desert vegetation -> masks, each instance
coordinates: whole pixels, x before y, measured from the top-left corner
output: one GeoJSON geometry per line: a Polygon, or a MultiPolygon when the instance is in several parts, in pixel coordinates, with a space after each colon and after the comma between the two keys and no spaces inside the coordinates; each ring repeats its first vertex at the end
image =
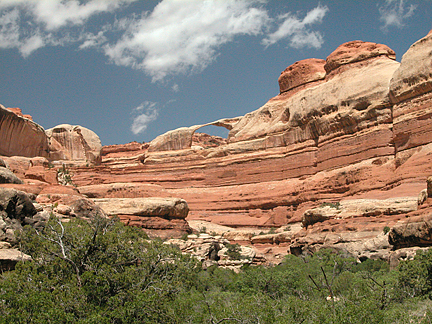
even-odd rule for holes
{"type": "Polygon", "coordinates": [[[41,232],[29,227],[20,234],[21,249],[32,256],[32,261],[18,263],[15,270],[2,273],[0,279],[0,323],[430,323],[432,319],[432,304],[429,298],[432,292],[432,251],[419,253],[413,261],[404,261],[395,269],[389,269],[389,265],[382,261],[369,259],[361,263],[350,257],[330,250],[322,250],[312,255],[300,257],[289,255],[281,264],[271,267],[246,267],[239,273],[215,267],[203,270],[199,262],[160,240],[151,240],[139,229],[125,226],[116,219],[95,218],[90,222],[75,219],[63,224],[53,216],[41,232]]]}

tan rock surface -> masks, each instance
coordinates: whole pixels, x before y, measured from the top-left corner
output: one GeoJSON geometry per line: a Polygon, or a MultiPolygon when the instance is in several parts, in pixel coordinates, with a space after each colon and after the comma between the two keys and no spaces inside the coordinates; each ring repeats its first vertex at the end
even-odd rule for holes
{"type": "Polygon", "coordinates": [[[0,249],[0,271],[9,271],[14,269],[17,262],[22,261],[27,261],[32,260],[30,256],[23,253],[16,249],[0,249]]]}
{"type": "Polygon", "coordinates": [[[414,43],[402,57],[401,64],[391,80],[390,87],[390,95],[393,102],[398,103],[410,98],[412,98],[432,91],[432,72],[431,68],[432,60],[432,35],[428,34],[428,35],[414,43]]]}
{"type": "Polygon", "coordinates": [[[63,124],[47,130],[46,132],[50,140],[50,159],[55,160],[85,161],[94,164],[100,164],[102,146],[99,138],[93,131],[81,126],[74,126],[66,124],[63,124]]]}

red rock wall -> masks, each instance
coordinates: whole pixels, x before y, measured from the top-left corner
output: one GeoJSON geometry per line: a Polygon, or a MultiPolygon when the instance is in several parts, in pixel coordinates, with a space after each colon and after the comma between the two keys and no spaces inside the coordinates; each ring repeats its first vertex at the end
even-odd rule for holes
{"type": "Polygon", "coordinates": [[[0,105],[0,155],[9,156],[17,155],[15,156],[33,157],[38,156],[47,157],[49,152],[48,147],[48,139],[43,128],[27,118],[23,118],[12,112],[0,105]]]}
{"type": "MultiPolygon", "coordinates": [[[[181,130],[188,136],[177,143],[181,132],[173,131],[166,137],[162,136],[150,145],[151,150],[126,158],[106,159],[98,169],[83,168],[75,170],[74,182],[85,189],[87,195],[117,195],[107,188],[107,184],[119,182],[128,184],[128,195],[153,195],[158,192],[164,197],[170,196],[186,199],[190,208],[189,219],[203,219],[233,226],[276,226],[299,220],[304,210],[326,201],[336,201],[346,198],[385,198],[403,196],[416,196],[424,186],[425,180],[432,173],[431,152],[432,107],[430,83],[431,69],[429,36],[413,45],[399,64],[394,59],[394,51],[383,45],[355,41],[342,45],[329,56],[325,65],[326,76],[321,77],[323,62],[304,60],[286,69],[279,78],[281,93],[263,106],[234,122],[226,144],[198,149],[188,144],[199,126],[181,130]],[[143,183],[152,186],[152,190],[144,189],[143,183]],[[168,138],[167,148],[164,150],[164,138],[168,138]],[[420,60],[423,64],[414,64],[420,60]]],[[[122,190],[118,195],[126,195],[122,190]]]]}

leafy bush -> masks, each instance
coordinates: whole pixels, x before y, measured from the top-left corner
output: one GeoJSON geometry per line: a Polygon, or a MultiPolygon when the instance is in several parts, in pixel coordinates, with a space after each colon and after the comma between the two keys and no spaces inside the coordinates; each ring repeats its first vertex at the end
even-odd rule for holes
{"type": "MultiPolygon", "coordinates": [[[[281,264],[271,267],[245,267],[241,273],[213,266],[204,271],[196,260],[159,241],[150,240],[140,229],[125,226],[116,219],[95,218],[90,223],[78,219],[63,224],[53,216],[43,231],[39,232],[27,226],[20,237],[21,249],[33,257],[33,261],[17,264],[16,270],[0,274],[0,323],[288,323],[431,323],[432,301],[428,298],[432,291],[432,251],[419,252],[413,261],[402,262],[397,269],[390,270],[387,263],[377,260],[367,260],[360,264],[352,257],[330,250],[321,250],[312,255],[301,257],[288,255],[281,264]]],[[[240,246],[231,244],[228,248],[233,257],[239,257],[240,246]]]]}

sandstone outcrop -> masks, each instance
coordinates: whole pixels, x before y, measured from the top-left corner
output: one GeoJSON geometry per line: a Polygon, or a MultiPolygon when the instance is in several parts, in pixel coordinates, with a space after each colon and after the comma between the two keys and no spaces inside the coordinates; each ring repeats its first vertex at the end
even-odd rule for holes
{"type": "Polygon", "coordinates": [[[156,235],[166,237],[179,236],[192,232],[185,219],[189,213],[189,208],[185,200],[176,198],[154,198],[108,198],[94,199],[94,202],[109,216],[118,216],[122,222],[128,225],[144,228],[150,235],[156,235]]]}
{"type": "Polygon", "coordinates": [[[23,253],[16,249],[9,248],[5,249],[0,249],[0,272],[12,270],[15,268],[16,263],[24,261],[28,261],[32,259],[31,258],[30,256],[23,253]]]}
{"type": "Polygon", "coordinates": [[[4,167],[0,167],[0,183],[6,183],[21,184],[23,183],[21,179],[20,179],[12,172],[8,169],[4,167]]]}
{"type": "Polygon", "coordinates": [[[281,74],[278,80],[280,91],[282,93],[305,84],[316,81],[325,79],[326,72],[324,68],[326,61],[321,59],[307,59],[295,63],[284,70],[281,74]]]}
{"type": "Polygon", "coordinates": [[[306,211],[305,210],[302,221],[304,228],[317,222],[321,222],[330,219],[343,219],[357,217],[364,217],[384,215],[392,215],[405,214],[417,210],[418,202],[417,197],[401,197],[399,198],[391,198],[383,200],[373,199],[344,200],[336,203],[324,203],[320,206],[306,211]]]}
{"type": "Polygon", "coordinates": [[[341,45],[333,52],[327,57],[326,63],[324,68],[327,73],[331,72],[343,65],[367,60],[375,57],[384,56],[394,60],[396,59],[396,55],[394,51],[387,46],[386,45],[367,42],[357,40],[345,43],[341,45]]]}
{"type": "Polygon", "coordinates": [[[50,140],[50,159],[56,160],[82,161],[97,165],[100,164],[102,146],[99,138],[93,131],[81,126],[74,126],[66,124],[63,124],[47,130],[46,132],[50,140]]]}
{"type": "Polygon", "coordinates": [[[11,156],[16,155],[28,157],[33,157],[37,156],[48,157],[49,149],[49,140],[43,128],[29,119],[18,116],[17,114],[0,105],[0,138],[2,139],[0,142],[0,155],[11,156]]]}
{"type": "Polygon", "coordinates": [[[25,118],[30,120],[33,121],[33,120],[32,116],[27,114],[23,114],[21,109],[19,108],[5,108],[12,112],[16,114],[17,116],[25,118]]]}

